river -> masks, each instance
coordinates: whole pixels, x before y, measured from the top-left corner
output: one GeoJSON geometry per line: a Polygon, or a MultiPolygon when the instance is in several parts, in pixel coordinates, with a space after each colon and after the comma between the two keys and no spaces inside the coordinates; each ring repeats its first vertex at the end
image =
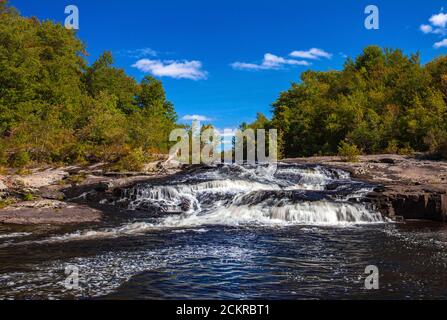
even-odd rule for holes
{"type": "Polygon", "coordinates": [[[161,184],[142,183],[124,191],[119,199],[112,202],[102,201],[103,208],[110,211],[103,222],[93,225],[57,227],[51,226],[0,226],[0,298],[9,299],[320,299],[447,299],[447,227],[443,224],[424,222],[394,223],[382,217],[363,197],[375,186],[353,180],[343,171],[314,166],[280,164],[279,166],[256,166],[220,165],[174,176],[161,184]],[[379,290],[365,289],[365,268],[372,265],[379,269],[379,290]],[[78,287],[67,287],[67,273],[78,274],[78,287]]]}

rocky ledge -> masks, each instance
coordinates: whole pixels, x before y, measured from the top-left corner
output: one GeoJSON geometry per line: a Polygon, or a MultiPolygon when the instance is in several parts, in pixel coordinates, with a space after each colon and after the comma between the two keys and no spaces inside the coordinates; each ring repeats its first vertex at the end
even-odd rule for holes
{"type": "Polygon", "coordinates": [[[143,172],[128,172],[124,173],[110,172],[105,164],[99,164],[85,167],[75,166],[59,168],[37,168],[20,175],[12,173],[0,175],[0,224],[35,225],[48,224],[57,225],[99,222],[104,217],[100,206],[84,205],[85,200],[100,201],[96,199],[87,199],[90,194],[99,194],[103,196],[111,193],[115,190],[121,189],[139,182],[164,177],[179,171],[181,166],[173,161],[161,160],[156,162],[148,164],[143,172]]]}
{"type": "Polygon", "coordinates": [[[25,225],[38,224],[66,224],[92,222],[99,222],[102,216],[100,211],[84,205],[74,204],[75,203],[70,204],[65,202],[54,200],[37,200],[39,201],[20,202],[9,206],[0,211],[0,223],[9,224],[25,225]]]}
{"type": "MultiPolygon", "coordinates": [[[[148,165],[144,172],[133,172],[123,173],[109,172],[103,163],[87,167],[39,168],[22,175],[10,174],[0,175],[0,224],[66,224],[96,222],[102,219],[102,211],[96,206],[87,206],[83,203],[98,203],[101,199],[114,198],[121,190],[143,181],[161,180],[170,175],[185,169],[177,163],[163,160],[148,165]]],[[[376,185],[374,191],[367,195],[367,200],[376,206],[384,215],[396,220],[420,219],[447,222],[447,162],[425,160],[420,156],[375,155],[361,157],[359,162],[353,163],[344,162],[338,157],[319,157],[288,159],[283,161],[291,163],[314,164],[341,169],[350,173],[354,179],[361,180],[376,185]]]]}
{"type": "Polygon", "coordinates": [[[368,195],[367,199],[377,207],[384,215],[396,220],[403,220],[418,219],[447,222],[447,162],[426,160],[422,155],[412,156],[387,155],[360,156],[360,161],[355,163],[344,162],[338,157],[319,157],[288,159],[284,162],[297,163],[318,164],[344,170],[350,173],[353,178],[377,185],[373,192],[368,195]]]}

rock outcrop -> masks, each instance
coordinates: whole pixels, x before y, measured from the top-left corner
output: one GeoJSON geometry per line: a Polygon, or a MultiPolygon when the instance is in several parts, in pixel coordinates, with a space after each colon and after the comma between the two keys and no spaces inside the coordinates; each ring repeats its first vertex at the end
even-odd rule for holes
{"type": "Polygon", "coordinates": [[[367,196],[370,201],[375,204],[379,211],[386,216],[395,219],[419,219],[437,221],[447,222],[447,195],[445,189],[439,189],[435,187],[405,186],[388,186],[374,192],[367,196]]]}
{"type": "Polygon", "coordinates": [[[87,202],[97,203],[106,196],[113,196],[114,191],[139,182],[161,177],[178,172],[182,169],[182,165],[169,159],[163,159],[146,166],[151,169],[143,172],[129,172],[123,173],[109,172],[106,164],[102,163],[86,167],[42,168],[33,169],[24,175],[12,174],[0,176],[0,223],[9,224],[65,224],[93,222],[99,222],[102,217],[102,211],[83,204],[87,202]]]}
{"type": "Polygon", "coordinates": [[[66,170],[62,169],[46,169],[48,170],[38,171],[32,172],[31,174],[23,176],[12,176],[11,179],[15,184],[18,184],[31,189],[37,189],[53,184],[66,178],[70,175],[66,170]]]}
{"type": "Polygon", "coordinates": [[[381,213],[393,219],[399,220],[420,219],[447,222],[447,162],[426,160],[420,157],[416,157],[393,155],[374,155],[370,156],[362,156],[358,163],[350,163],[342,162],[339,157],[320,157],[289,159],[286,162],[319,164],[344,170],[350,172],[353,178],[377,185],[374,191],[367,196],[367,200],[374,204],[381,213]]]}

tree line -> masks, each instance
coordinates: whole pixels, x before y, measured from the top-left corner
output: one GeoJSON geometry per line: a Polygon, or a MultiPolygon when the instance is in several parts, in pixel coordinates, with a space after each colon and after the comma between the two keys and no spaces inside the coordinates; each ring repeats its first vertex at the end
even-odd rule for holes
{"type": "Polygon", "coordinates": [[[150,155],[168,152],[170,131],[176,127],[177,116],[172,103],[167,100],[162,83],[154,78],[147,76],[139,83],[122,70],[113,66],[113,58],[111,52],[105,52],[91,66],[87,64],[85,46],[73,31],[51,21],[40,21],[36,18],[23,17],[4,0],[0,1],[0,166],[22,167],[34,163],[74,163],[105,162],[113,164],[119,169],[138,169],[150,155]]]}
{"type": "MultiPolygon", "coordinates": [[[[4,0],[0,0],[0,166],[22,167],[35,163],[53,163],[64,164],[106,162],[114,165],[117,169],[136,170],[152,155],[169,152],[169,134],[176,126],[177,116],[172,103],[167,100],[162,83],[153,77],[145,77],[139,84],[122,69],[114,67],[112,54],[106,51],[91,65],[87,64],[85,46],[73,30],[68,30],[59,24],[22,16],[4,0]]],[[[441,56],[423,66],[419,54],[405,55],[400,49],[385,49],[370,45],[356,59],[347,59],[342,70],[323,72],[309,71],[302,73],[300,82],[294,83],[273,104],[271,120],[259,113],[255,122],[241,125],[242,129],[278,129],[279,154],[283,157],[367,153],[397,153],[426,152],[447,159],[447,56],[441,56]]]]}
{"type": "Polygon", "coordinates": [[[242,126],[255,127],[264,126],[278,129],[280,150],[283,157],[295,157],[321,155],[335,155],[341,153],[363,153],[367,154],[384,153],[399,153],[426,152],[443,158],[447,158],[447,56],[441,56],[424,65],[420,63],[420,54],[405,55],[400,49],[383,49],[377,46],[371,46],[364,49],[363,53],[354,59],[347,59],[342,70],[325,72],[307,71],[302,74],[300,82],[292,84],[288,90],[281,93],[273,105],[273,116],[271,120],[260,114],[254,123],[242,126]]]}

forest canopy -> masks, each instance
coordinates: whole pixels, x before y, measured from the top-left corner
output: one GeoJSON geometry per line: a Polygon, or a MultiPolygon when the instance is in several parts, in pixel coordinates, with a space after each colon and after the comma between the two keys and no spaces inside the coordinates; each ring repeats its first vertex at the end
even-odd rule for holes
{"type": "MultiPolygon", "coordinates": [[[[85,46],[73,30],[68,30],[60,24],[22,16],[4,0],[0,1],[0,166],[23,167],[33,163],[60,163],[64,164],[105,162],[115,164],[118,169],[137,169],[151,155],[169,152],[169,134],[176,126],[177,117],[173,104],[167,99],[162,82],[148,75],[139,83],[121,69],[114,67],[112,54],[106,51],[91,65],[87,64],[85,46]]],[[[293,84],[289,90],[282,92],[273,105],[273,118],[268,119],[260,113],[253,124],[243,124],[241,128],[278,129],[280,156],[290,157],[339,154],[341,148],[350,152],[377,153],[409,153],[414,151],[427,152],[447,158],[447,57],[443,56],[423,65],[418,54],[405,55],[400,49],[385,49],[370,45],[356,59],[347,59],[342,70],[324,72],[308,71],[301,74],[301,81],[293,84]]]]}
{"type": "Polygon", "coordinates": [[[84,44],[77,37],[75,32],[51,21],[40,21],[33,17],[29,18],[21,16],[15,9],[7,5],[6,1],[0,0],[0,165],[20,167],[33,163],[81,163],[102,161],[119,164],[124,161],[124,165],[131,166],[144,157],[156,153],[167,153],[169,146],[169,132],[176,127],[177,117],[172,104],[167,100],[162,83],[152,77],[145,77],[139,84],[121,69],[114,68],[112,54],[106,51],[92,65],[88,66],[84,44]]]}
{"type": "Polygon", "coordinates": [[[293,83],[290,89],[281,93],[277,101],[273,103],[273,119],[267,122],[261,114],[253,125],[258,126],[260,121],[269,127],[278,129],[282,156],[291,157],[337,154],[340,147],[353,146],[365,153],[406,153],[414,151],[437,153],[445,157],[447,153],[447,56],[442,56],[422,66],[419,54],[405,55],[401,50],[385,49],[375,46],[369,46],[355,60],[349,59],[345,62],[343,70],[323,72],[308,71],[301,74],[301,83],[293,83]]]}

